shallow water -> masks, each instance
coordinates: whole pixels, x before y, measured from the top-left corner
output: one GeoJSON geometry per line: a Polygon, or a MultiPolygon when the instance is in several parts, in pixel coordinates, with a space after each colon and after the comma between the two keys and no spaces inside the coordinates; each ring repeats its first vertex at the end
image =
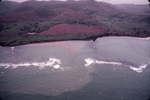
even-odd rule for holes
{"type": "Polygon", "coordinates": [[[147,100],[150,96],[150,86],[149,88],[150,80],[150,44],[150,40],[146,39],[133,38],[121,37],[110,37],[108,38],[100,38],[94,42],[92,41],[71,41],[61,42],[47,43],[27,45],[23,46],[9,47],[0,47],[0,97],[5,100],[35,100],[39,99],[46,100],[96,100],[147,100]]]}

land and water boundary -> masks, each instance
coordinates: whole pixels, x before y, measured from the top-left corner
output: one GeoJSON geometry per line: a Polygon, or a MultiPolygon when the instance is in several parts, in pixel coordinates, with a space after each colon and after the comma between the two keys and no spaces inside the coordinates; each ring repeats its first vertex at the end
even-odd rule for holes
{"type": "Polygon", "coordinates": [[[124,35],[116,33],[102,33],[104,34],[92,33],[94,34],[88,33],[90,34],[71,34],[55,35],[36,35],[32,36],[34,35],[30,35],[17,39],[19,38],[15,38],[6,42],[0,42],[0,46],[7,47],[16,46],[25,45],[37,43],[47,43],[52,42],[67,41],[76,41],[80,40],[83,41],[87,41],[91,40],[95,41],[99,38],[120,37],[127,37],[144,39],[149,40],[150,36],[148,35],[144,36],[146,35],[142,36],[132,35],[124,35]]]}
{"type": "Polygon", "coordinates": [[[115,5],[103,2],[98,2],[93,0],[77,1],[67,1],[63,2],[59,1],[38,1],[31,0],[24,2],[20,3],[8,1],[4,1],[0,3],[0,10],[0,46],[13,46],[29,44],[37,43],[52,42],[58,41],[81,40],[91,40],[95,41],[96,39],[101,37],[116,36],[120,36],[139,37],[141,38],[150,37],[150,20],[149,5],[115,5]]]}
{"type": "Polygon", "coordinates": [[[150,37],[150,36],[146,35],[145,37],[145,35],[143,36],[131,35],[133,34],[129,35],[124,35],[116,33],[102,33],[104,34],[100,33],[101,34],[95,33],[90,34],[92,33],[88,34],[69,34],[53,35],[28,35],[24,37],[19,38],[17,37],[11,40],[4,42],[0,42],[0,45],[3,46],[14,46],[23,45],[37,43],[53,42],[62,41],[67,41],[74,40],[72,41],[81,40],[86,41],[91,40],[96,41],[97,38],[108,37],[113,36],[122,37],[126,36],[131,37],[143,38],[150,37]]]}

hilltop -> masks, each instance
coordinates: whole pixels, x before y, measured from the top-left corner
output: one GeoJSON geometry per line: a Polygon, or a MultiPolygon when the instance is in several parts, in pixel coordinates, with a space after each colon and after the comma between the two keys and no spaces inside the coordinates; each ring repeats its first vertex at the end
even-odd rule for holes
{"type": "Polygon", "coordinates": [[[20,3],[7,1],[0,2],[0,45],[5,46],[21,45],[24,44],[44,42],[58,41],[71,40],[87,40],[92,39],[95,41],[97,37],[110,36],[124,36],[145,37],[149,37],[150,30],[149,25],[150,27],[150,7],[147,5],[114,5],[107,3],[90,0],[75,1],[71,0],[63,2],[61,1],[35,1],[33,0],[20,3]]]}

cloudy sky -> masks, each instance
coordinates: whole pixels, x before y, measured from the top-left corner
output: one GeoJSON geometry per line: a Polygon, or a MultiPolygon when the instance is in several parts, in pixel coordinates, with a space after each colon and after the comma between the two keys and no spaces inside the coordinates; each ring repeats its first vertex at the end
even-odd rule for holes
{"type": "Polygon", "coordinates": [[[115,4],[148,4],[148,0],[104,0],[107,2],[115,4]]]}
{"type": "MultiPolygon", "coordinates": [[[[96,0],[99,1],[103,1],[114,4],[148,4],[148,0],[96,0]]],[[[22,2],[27,0],[1,0],[4,1],[13,1],[22,2]]],[[[51,1],[49,0],[43,0],[44,1],[51,1]]],[[[39,1],[43,1],[41,0],[39,0],[39,1]]],[[[64,1],[65,0],[63,0],[63,1],[64,1]]]]}

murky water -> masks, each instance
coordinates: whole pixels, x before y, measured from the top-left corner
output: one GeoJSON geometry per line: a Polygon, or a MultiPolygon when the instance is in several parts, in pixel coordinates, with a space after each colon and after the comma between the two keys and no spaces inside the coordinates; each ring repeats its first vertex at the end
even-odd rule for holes
{"type": "Polygon", "coordinates": [[[110,100],[147,100],[150,96],[150,86],[149,88],[150,80],[150,44],[150,40],[148,39],[131,38],[123,37],[111,37],[107,38],[101,38],[95,41],[71,41],[61,42],[47,43],[27,45],[23,46],[11,47],[0,47],[0,98],[7,100],[35,100],[39,99],[46,100],[110,100]]]}

